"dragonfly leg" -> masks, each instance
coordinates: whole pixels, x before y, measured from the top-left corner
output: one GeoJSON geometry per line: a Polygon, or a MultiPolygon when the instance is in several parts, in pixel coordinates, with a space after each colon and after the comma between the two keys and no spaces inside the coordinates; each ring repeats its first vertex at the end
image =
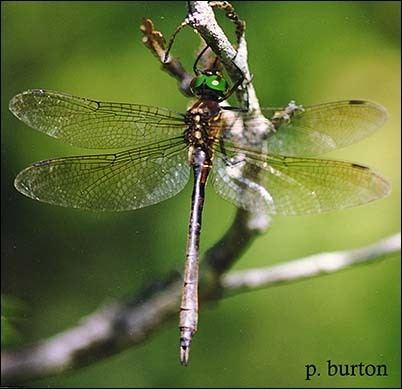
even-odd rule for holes
{"type": "MultiPolygon", "coordinates": [[[[233,66],[235,67],[240,75],[239,79],[235,82],[225,95],[220,98],[220,101],[223,101],[229,98],[244,82],[246,80],[246,85],[250,83],[251,83],[253,77],[251,75],[251,78],[247,80],[245,75],[238,65],[235,62],[235,61],[237,54],[236,54],[232,61],[233,66]]],[[[246,87],[246,92],[247,96],[245,100],[245,105],[242,107],[236,107],[226,106],[220,108],[245,113],[249,111],[249,101],[248,90],[246,87]]]]}
{"type": "Polygon", "coordinates": [[[193,66],[193,70],[196,75],[198,75],[202,73],[197,67],[198,63],[207,50],[208,50],[209,46],[207,44],[200,52],[197,57],[195,62],[193,66]]]}
{"type": "Polygon", "coordinates": [[[236,65],[234,61],[236,57],[236,55],[232,60],[233,65],[235,66],[238,71],[240,75],[240,77],[232,86],[224,96],[220,99],[221,101],[225,100],[231,96],[238,88],[243,82],[245,80],[245,76],[242,70],[236,65]]]}
{"type": "Polygon", "coordinates": [[[188,21],[186,20],[185,20],[177,27],[170,39],[166,50],[163,62],[165,63],[168,62],[170,52],[176,37],[179,32],[185,27],[189,25],[188,21]]]}
{"type": "Polygon", "coordinates": [[[228,95],[224,99],[228,98],[231,94],[233,94],[235,90],[245,81],[245,85],[246,85],[245,92],[246,90],[246,97],[244,101],[245,103],[244,107],[226,106],[221,106],[222,109],[237,112],[245,113],[249,112],[249,94],[248,90],[247,85],[251,83],[253,78],[253,74],[249,80],[245,80],[245,77],[241,70],[234,64],[242,75],[242,77],[239,81],[241,82],[235,87],[234,85],[228,93],[228,95]]]}
{"type": "Polygon", "coordinates": [[[229,158],[226,151],[225,147],[224,140],[225,139],[221,138],[219,140],[219,145],[221,153],[222,159],[224,162],[226,166],[231,167],[235,167],[235,166],[240,164],[245,161],[245,158],[243,157],[235,159],[236,158],[229,158]]]}
{"type": "Polygon", "coordinates": [[[273,124],[275,129],[276,129],[281,125],[284,123],[289,123],[295,114],[300,112],[304,112],[304,109],[302,105],[297,105],[295,101],[291,100],[287,106],[284,109],[280,111],[276,111],[270,120],[273,124]]]}

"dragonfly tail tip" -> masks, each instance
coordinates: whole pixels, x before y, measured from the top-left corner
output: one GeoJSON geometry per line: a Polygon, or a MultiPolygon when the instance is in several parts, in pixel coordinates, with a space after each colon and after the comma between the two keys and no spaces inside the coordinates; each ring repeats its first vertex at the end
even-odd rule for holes
{"type": "Polygon", "coordinates": [[[186,366],[188,365],[189,358],[189,354],[190,348],[185,346],[181,346],[180,349],[180,359],[181,365],[186,366]]]}

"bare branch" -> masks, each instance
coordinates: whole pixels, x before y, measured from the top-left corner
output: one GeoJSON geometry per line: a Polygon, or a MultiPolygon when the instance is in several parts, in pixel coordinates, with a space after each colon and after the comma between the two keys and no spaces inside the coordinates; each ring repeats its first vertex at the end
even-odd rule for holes
{"type": "Polygon", "coordinates": [[[1,351],[1,372],[2,384],[16,384],[28,380],[58,374],[68,370],[82,367],[117,353],[136,344],[141,343],[166,320],[177,313],[180,300],[181,278],[177,276],[161,284],[152,286],[133,298],[126,301],[116,301],[101,308],[85,318],[76,326],[47,339],[16,350],[1,351]]]}
{"type": "Polygon", "coordinates": [[[292,282],[337,272],[359,264],[366,264],[374,262],[396,254],[400,252],[401,244],[401,234],[396,234],[387,238],[372,245],[348,251],[339,251],[335,252],[321,253],[271,267],[252,269],[245,271],[232,272],[222,277],[222,287],[224,292],[224,296],[229,296],[240,292],[275,286],[279,284],[292,282]]]}
{"type": "Polygon", "coordinates": [[[164,61],[167,51],[166,42],[161,32],[154,29],[154,23],[149,19],[144,18],[140,27],[143,36],[142,40],[144,44],[158,60],[161,64],[163,70],[179,81],[179,89],[185,96],[192,96],[190,88],[190,83],[192,79],[192,75],[186,72],[183,66],[179,60],[169,56],[168,61],[164,61]]]}
{"type": "Polygon", "coordinates": [[[250,224],[253,220],[246,211],[238,210],[233,223],[223,237],[212,247],[205,253],[203,260],[207,262],[208,268],[213,270],[216,276],[220,276],[232,266],[234,261],[239,258],[256,237],[262,232],[256,227],[250,224]]]}
{"type": "MultiPolygon", "coordinates": [[[[58,374],[70,369],[79,368],[119,352],[127,348],[143,342],[166,321],[176,316],[180,297],[181,278],[176,276],[162,284],[155,285],[129,301],[115,302],[100,309],[81,321],[77,326],[44,340],[18,350],[3,351],[1,355],[2,384],[16,384],[26,380],[58,374]]],[[[319,254],[266,268],[233,272],[223,276],[221,282],[216,278],[203,277],[201,281],[201,299],[206,302],[248,291],[275,286],[279,284],[295,282],[305,279],[333,273],[361,264],[367,264],[396,255],[400,252],[401,240],[399,233],[369,246],[353,250],[319,254]],[[211,290],[220,291],[220,293],[210,294],[211,290]]]]}

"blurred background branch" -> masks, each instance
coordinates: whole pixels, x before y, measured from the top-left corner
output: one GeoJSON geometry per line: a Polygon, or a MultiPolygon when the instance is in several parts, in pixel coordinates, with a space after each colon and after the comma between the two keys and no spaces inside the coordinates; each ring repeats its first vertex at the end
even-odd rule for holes
{"type": "MultiPolygon", "coordinates": [[[[162,283],[152,285],[141,293],[126,301],[117,301],[102,308],[85,318],[76,326],[47,339],[17,350],[3,351],[1,355],[2,384],[16,384],[31,379],[62,373],[68,370],[82,367],[142,343],[168,320],[176,317],[180,298],[181,278],[174,276],[162,283]]],[[[249,291],[274,286],[284,283],[296,282],[308,278],[331,274],[361,264],[370,264],[382,259],[390,258],[400,253],[401,235],[395,234],[372,245],[352,250],[323,253],[274,266],[228,273],[220,279],[202,278],[200,294],[202,303],[249,291]]],[[[207,262],[203,261],[203,267],[208,266],[207,262]]]]}

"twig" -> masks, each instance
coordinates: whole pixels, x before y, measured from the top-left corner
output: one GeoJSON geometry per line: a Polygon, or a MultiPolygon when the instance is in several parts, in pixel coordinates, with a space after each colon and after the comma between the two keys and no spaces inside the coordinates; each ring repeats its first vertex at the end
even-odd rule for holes
{"type": "MultiPolygon", "coordinates": [[[[155,285],[130,301],[116,302],[102,308],[85,318],[75,327],[49,338],[18,350],[3,351],[1,357],[2,384],[16,384],[27,380],[61,373],[71,368],[79,368],[143,342],[167,320],[176,316],[180,293],[181,279],[176,276],[162,284],[155,285]]],[[[353,250],[319,254],[266,268],[233,272],[221,277],[221,297],[205,292],[217,287],[217,280],[203,278],[201,284],[201,297],[204,303],[222,297],[232,296],[248,291],[274,286],[285,282],[289,283],[336,272],[361,264],[367,264],[396,255],[400,252],[401,234],[396,234],[369,246],[353,250]]]]}
{"type": "Polygon", "coordinates": [[[240,292],[275,286],[279,284],[292,282],[327,274],[331,274],[359,264],[368,264],[385,258],[394,255],[400,251],[401,243],[401,234],[396,234],[387,238],[372,245],[352,250],[321,253],[296,260],[275,266],[248,270],[244,271],[232,272],[222,277],[222,287],[224,291],[224,296],[236,295],[240,292]]]}
{"type": "Polygon", "coordinates": [[[179,89],[185,96],[192,96],[190,88],[190,83],[193,78],[191,74],[187,73],[179,60],[170,56],[168,61],[164,61],[166,53],[166,42],[161,32],[154,29],[154,23],[149,19],[144,18],[140,27],[143,36],[142,40],[144,44],[158,60],[161,64],[164,71],[179,81],[179,89]]]}

